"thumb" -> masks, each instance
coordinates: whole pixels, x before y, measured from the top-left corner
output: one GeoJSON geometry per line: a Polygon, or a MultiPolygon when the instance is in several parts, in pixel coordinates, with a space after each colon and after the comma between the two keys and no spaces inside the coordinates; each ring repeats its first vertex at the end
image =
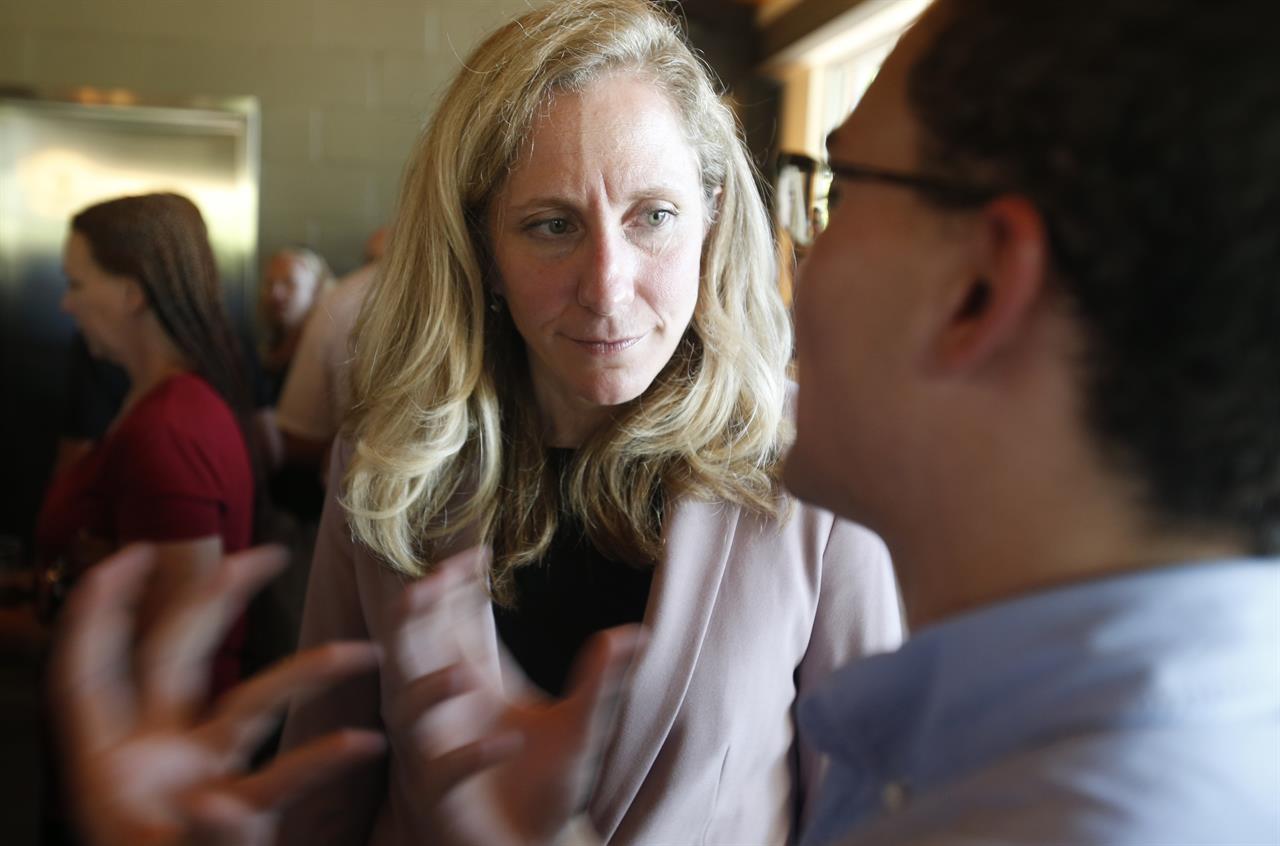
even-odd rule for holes
{"type": "Polygon", "coordinates": [[[217,790],[197,791],[182,802],[186,825],[177,842],[187,846],[267,846],[274,842],[275,816],[269,812],[256,811],[238,798],[217,790]]]}

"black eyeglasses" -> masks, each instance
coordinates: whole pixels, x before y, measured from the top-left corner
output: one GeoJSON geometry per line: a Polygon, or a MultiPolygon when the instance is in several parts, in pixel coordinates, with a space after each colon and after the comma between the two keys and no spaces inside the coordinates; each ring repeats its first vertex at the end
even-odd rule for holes
{"type": "Polygon", "coordinates": [[[826,226],[829,212],[830,187],[834,177],[850,181],[875,182],[903,187],[923,193],[944,204],[959,207],[978,206],[994,198],[998,192],[992,189],[931,176],[851,163],[821,162],[805,155],[784,153],[779,156],[778,171],[777,211],[779,222],[796,244],[807,247],[826,226]]]}

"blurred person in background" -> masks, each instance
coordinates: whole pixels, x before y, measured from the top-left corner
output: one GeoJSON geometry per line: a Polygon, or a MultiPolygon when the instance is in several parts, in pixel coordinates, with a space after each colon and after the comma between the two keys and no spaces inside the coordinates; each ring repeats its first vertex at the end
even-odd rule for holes
{"type": "MultiPolygon", "coordinates": [[[[270,495],[273,504],[303,526],[313,525],[318,519],[323,501],[323,487],[313,465],[290,454],[288,448],[293,439],[285,437],[279,427],[274,407],[296,359],[305,326],[333,285],[333,274],[324,259],[309,248],[292,247],[275,253],[265,264],[259,290],[259,315],[266,333],[260,352],[260,365],[266,388],[263,406],[256,422],[262,432],[270,471],[270,495]]],[[[292,528],[283,528],[275,534],[292,535],[292,528]]]]}
{"type": "Polygon", "coordinates": [[[253,600],[248,611],[253,639],[247,644],[246,665],[251,670],[262,668],[295,650],[308,578],[324,495],[324,473],[329,450],[344,415],[349,396],[346,369],[351,356],[349,345],[351,330],[386,244],[387,230],[381,227],[366,239],[365,264],[322,292],[306,319],[276,407],[261,409],[257,419],[271,448],[270,494],[275,507],[270,538],[289,547],[289,563],[253,600]]]}
{"type": "MultiPolygon", "coordinates": [[[[36,553],[55,583],[74,580],[105,555],[137,539],[157,542],[159,564],[149,602],[159,604],[184,581],[199,579],[227,554],[247,547],[254,538],[258,469],[244,362],[223,306],[218,273],[200,212],[188,199],[172,193],[114,199],[89,207],[72,218],[62,263],[68,282],[62,305],[75,321],[92,354],[121,366],[129,380],[123,404],[101,439],[51,481],[36,524],[36,553]]],[[[229,636],[214,665],[215,690],[227,689],[238,678],[242,628],[229,636]]]]}
{"type": "Polygon", "coordinates": [[[346,369],[352,355],[350,341],[355,322],[386,247],[389,230],[383,226],[369,236],[365,244],[363,265],[343,278],[323,296],[306,321],[292,366],[285,381],[276,410],[276,423],[283,440],[284,461],[307,467],[323,475],[324,465],[349,403],[346,369]]]}
{"type": "Polygon", "coordinates": [[[291,247],[276,252],[265,262],[259,287],[258,312],[264,334],[261,342],[259,357],[269,385],[270,402],[274,403],[278,397],[295,356],[304,326],[314,307],[333,283],[334,278],[328,264],[319,254],[305,247],[291,247]]]}

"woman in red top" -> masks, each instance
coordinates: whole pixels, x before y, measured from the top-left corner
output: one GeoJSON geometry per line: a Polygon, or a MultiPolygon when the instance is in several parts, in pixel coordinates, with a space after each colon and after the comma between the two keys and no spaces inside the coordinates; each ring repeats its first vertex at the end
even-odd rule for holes
{"type": "MultiPolygon", "coordinates": [[[[73,578],[106,554],[136,540],[157,543],[157,575],[142,617],[186,581],[211,572],[224,554],[248,547],[253,535],[256,472],[248,435],[248,395],[240,353],[221,301],[219,279],[203,219],[192,202],[172,193],[114,199],[88,208],[73,217],[63,256],[68,288],[61,305],[79,325],[92,353],[122,366],[131,384],[119,414],[100,443],[52,480],[38,519],[35,544],[42,559],[73,578]]],[[[236,681],[243,632],[240,626],[220,651],[214,673],[215,694],[236,681]]]]}

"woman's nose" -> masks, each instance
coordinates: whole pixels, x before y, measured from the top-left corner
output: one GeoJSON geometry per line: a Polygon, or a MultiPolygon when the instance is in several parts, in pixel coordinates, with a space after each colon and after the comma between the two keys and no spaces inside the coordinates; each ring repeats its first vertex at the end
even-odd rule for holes
{"type": "Polygon", "coordinates": [[[627,243],[622,233],[604,230],[595,234],[590,243],[590,253],[578,285],[578,302],[584,308],[597,314],[606,316],[615,314],[630,303],[634,297],[636,281],[637,265],[633,247],[627,243]]]}

